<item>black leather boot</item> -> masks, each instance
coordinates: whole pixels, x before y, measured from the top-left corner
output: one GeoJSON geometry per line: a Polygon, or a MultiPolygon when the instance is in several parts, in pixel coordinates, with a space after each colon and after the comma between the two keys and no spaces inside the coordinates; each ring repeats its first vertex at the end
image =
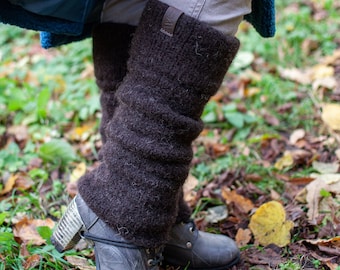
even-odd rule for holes
{"type": "Polygon", "coordinates": [[[224,270],[234,265],[239,261],[240,253],[238,248],[233,240],[223,235],[208,233],[197,230],[193,221],[186,223],[176,224],[173,228],[170,235],[170,239],[166,244],[163,251],[164,261],[164,265],[168,264],[172,266],[184,268],[190,270],[200,269],[201,270],[224,270]]]}
{"type": "Polygon", "coordinates": [[[71,248],[82,238],[94,243],[96,266],[96,270],[158,270],[162,257],[162,247],[150,249],[139,247],[130,242],[125,240],[119,233],[115,231],[93,213],[78,194],[69,205],[65,214],[59,222],[57,227],[53,234],[51,241],[58,251],[62,252],[71,248]]]}

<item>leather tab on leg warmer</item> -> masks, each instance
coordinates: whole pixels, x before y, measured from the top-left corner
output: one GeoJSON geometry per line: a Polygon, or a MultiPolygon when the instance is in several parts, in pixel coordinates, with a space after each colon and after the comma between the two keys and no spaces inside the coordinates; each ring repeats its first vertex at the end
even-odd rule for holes
{"type": "Polygon", "coordinates": [[[175,8],[170,6],[166,11],[163,18],[161,32],[171,37],[172,37],[178,20],[183,13],[183,12],[175,8]]]}

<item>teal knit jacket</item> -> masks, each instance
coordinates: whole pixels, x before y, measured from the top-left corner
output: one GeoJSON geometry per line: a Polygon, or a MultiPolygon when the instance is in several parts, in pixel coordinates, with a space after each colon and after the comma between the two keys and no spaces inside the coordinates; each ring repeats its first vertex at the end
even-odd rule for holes
{"type": "MultiPolygon", "coordinates": [[[[104,1],[105,0],[53,0],[53,9],[48,9],[49,1],[25,0],[0,0],[0,22],[15,25],[24,28],[39,31],[41,32],[41,47],[48,48],[54,47],[83,39],[91,36],[91,32],[94,25],[99,23],[100,19],[100,15],[104,1]],[[34,10],[30,11],[19,6],[26,1],[34,10]]],[[[252,13],[245,16],[245,19],[251,23],[261,36],[266,37],[272,37],[275,33],[275,9],[274,0],[252,0],[252,13]]]]}

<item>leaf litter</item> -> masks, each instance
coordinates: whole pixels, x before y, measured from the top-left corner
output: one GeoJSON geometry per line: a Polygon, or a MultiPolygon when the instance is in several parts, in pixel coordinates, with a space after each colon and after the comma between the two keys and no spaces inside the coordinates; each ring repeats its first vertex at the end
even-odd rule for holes
{"type": "MultiPolygon", "coordinates": [[[[318,59],[318,63],[305,68],[295,67],[282,67],[274,68],[258,55],[245,51],[238,55],[235,69],[243,70],[238,76],[228,76],[220,91],[212,100],[217,103],[215,119],[219,122],[228,122],[225,129],[210,122],[194,144],[195,155],[203,148],[204,154],[195,156],[193,165],[214,162],[227,155],[257,157],[251,160],[260,169],[249,171],[244,164],[234,167],[217,170],[202,179],[196,175],[190,174],[184,189],[185,198],[196,213],[194,217],[198,228],[224,234],[234,238],[241,249],[242,261],[232,269],[277,269],[288,261],[296,262],[305,269],[322,269],[313,264],[317,259],[325,269],[339,269],[340,202],[339,171],[340,150],[339,138],[340,64],[340,50],[336,49],[332,54],[318,59]],[[265,78],[259,70],[278,75],[283,79],[294,83],[296,100],[288,99],[274,109],[265,107],[269,97],[264,94],[260,82],[265,78]],[[316,118],[317,126],[308,129],[297,126],[290,130],[284,129],[285,121],[279,115],[292,114],[299,102],[307,98],[313,100],[315,114],[306,116],[316,118]],[[248,117],[258,115],[268,126],[280,131],[277,135],[270,132],[260,135],[248,117]],[[243,102],[259,99],[263,105],[261,109],[248,109],[243,102]],[[225,112],[224,104],[242,100],[225,112]],[[295,89],[301,86],[308,90],[302,93],[295,89]],[[268,181],[266,188],[261,185],[262,181],[268,181]],[[254,142],[248,144],[248,138],[253,138],[254,142]],[[240,130],[247,135],[241,137],[240,130]],[[306,168],[311,171],[302,173],[306,168]]],[[[90,118],[80,123],[64,123],[55,136],[37,137],[37,132],[30,130],[33,119],[25,118],[19,126],[12,113],[6,123],[5,131],[0,130],[0,150],[5,149],[12,143],[17,144],[21,156],[30,146],[31,141],[37,145],[39,156],[32,156],[23,163],[14,158],[16,154],[5,156],[8,163],[16,165],[13,172],[1,175],[0,201],[5,213],[0,219],[1,223],[13,230],[22,256],[24,269],[34,268],[43,260],[41,255],[31,253],[27,245],[46,245],[46,241],[38,232],[40,227],[53,227],[60,214],[61,205],[67,204],[67,200],[59,194],[75,197],[77,178],[98,165],[94,151],[99,151],[100,145],[95,129],[97,124],[94,118],[90,118]],[[40,214],[33,217],[22,214],[10,219],[6,205],[8,198],[17,202],[33,190],[38,190],[46,210],[53,219],[40,214]],[[76,159],[75,150],[87,159],[88,165],[76,159]],[[49,170],[49,179],[45,180],[41,170],[49,170]],[[52,163],[54,168],[47,168],[47,163],[52,163]],[[56,185],[60,179],[63,186],[56,185]],[[62,167],[69,163],[71,168],[62,167]]],[[[87,262],[94,254],[87,254],[82,257],[74,256],[63,257],[77,269],[95,269],[87,262]]],[[[31,53],[19,63],[9,62],[4,70],[0,71],[3,77],[11,76],[18,69],[30,62],[35,54],[31,53]]],[[[59,80],[55,95],[63,93],[68,86],[61,74],[45,76],[45,80],[59,80]]],[[[303,54],[312,55],[319,45],[317,40],[307,38],[302,45],[303,54]]],[[[314,20],[328,17],[318,1],[305,1],[312,6],[314,20]]],[[[30,71],[21,76],[22,80],[35,86],[41,85],[39,74],[30,71]]],[[[92,65],[86,64],[81,79],[93,78],[92,65]]],[[[41,53],[51,61],[59,54],[54,49],[51,54],[41,53]]],[[[66,119],[76,118],[76,113],[68,111],[66,119]]],[[[298,12],[299,6],[290,5],[286,8],[298,12]]],[[[42,123],[48,123],[51,119],[41,119],[42,123]]],[[[0,253],[0,262],[6,260],[0,253]]],[[[0,116],[0,123],[5,122],[0,116]]]]}

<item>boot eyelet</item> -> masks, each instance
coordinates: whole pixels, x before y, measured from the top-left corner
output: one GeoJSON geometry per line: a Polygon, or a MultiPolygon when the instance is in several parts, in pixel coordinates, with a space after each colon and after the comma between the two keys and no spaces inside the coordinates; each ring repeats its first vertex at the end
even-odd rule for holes
{"type": "Polygon", "coordinates": [[[189,240],[186,244],[186,247],[190,249],[191,247],[192,249],[192,244],[189,240]]]}
{"type": "Polygon", "coordinates": [[[155,263],[153,259],[149,259],[147,262],[148,266],[151,266],[149,267],[154,266],[155,266],[155,263]]]}
{"type": "Polygon", "coordinates": [[[194,228],[192,227],[190,227],[189,230],[192,234],[194,232],[194,228]]]}

